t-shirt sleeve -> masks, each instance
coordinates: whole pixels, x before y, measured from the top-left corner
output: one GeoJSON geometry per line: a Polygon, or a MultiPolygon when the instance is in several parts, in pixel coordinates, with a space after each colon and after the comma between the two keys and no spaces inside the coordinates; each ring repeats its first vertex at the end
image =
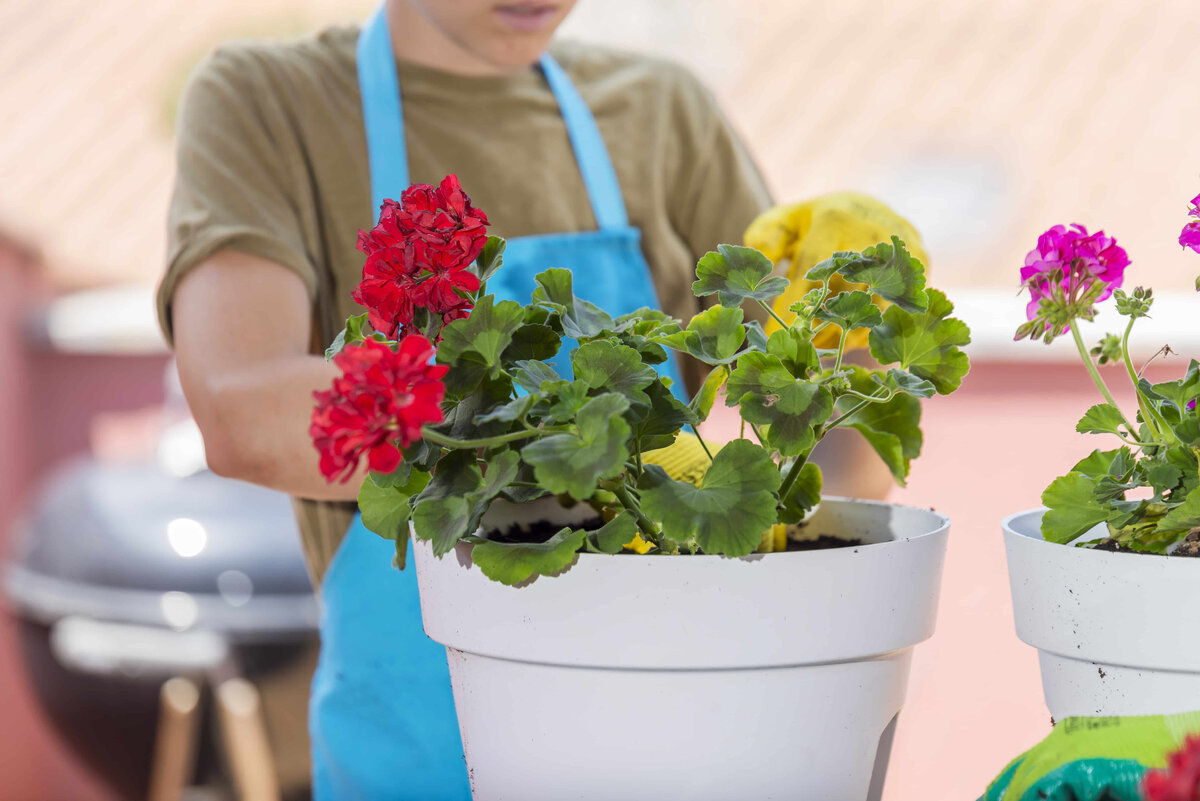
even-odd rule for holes
{"type": "MultiPolygon", "coordinates": [[[[688,72],[680,67],[676,74],[675,103],[680,135],[680,146],[670,164],[673,173],[667,177],[679,202],[671,206],[671,223],[692,252],[693,263],[720,244],[741,244],[748,225],[771,205],[771,196],[760,172],[744,143],[707,88],[688,72]]],[[[766,314],[757,305],[747,308],[747,316],[761,320],[766,314]]],[[[711,305],[715,298],[702,298],[702,305],[711,305]]]]}
{"type": "Polygon", "coordinates": [[[157,302],[160,325],[169,343],[172,339],[172,296],[181,276],[220,250],[232,249],[273,261],[295,272],[303,279],[312,297],[317,289],[317,273],[305,241],[302,204],[303,175],[297,164],[297,136],[273,90],[261,55],[248,46],[231,46],[217,51],[194,71],[183,94],[177,119],[177,175],[168,216],[168,251],[166,272],[159,286],[157,302]]]}

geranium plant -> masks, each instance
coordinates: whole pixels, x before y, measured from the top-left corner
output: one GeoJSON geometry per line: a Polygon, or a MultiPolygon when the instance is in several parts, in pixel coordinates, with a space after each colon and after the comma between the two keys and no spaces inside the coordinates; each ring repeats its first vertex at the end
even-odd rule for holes
{"type": "MultiPolygon", "coordinates": [[[[1045,540],[1069,544],[1103,523],[1105,536],[1080,544],[1163,554],[1200,527],[1200,426],[1196,413],[1196,399],[1200,392],[1200,365],[1193,358],[1180,379],[1152,384],[1132,362],[1129,341],[1136,321],[1151,314],[1153,291],[1139,287],[1128,293],[1121,289],[1129,259],[1124,249],[1102,231],[1090,233],[1082,226],[1059,226],[1047,230],[1027,257],[1020,278],[1031,295],[1026,320],[1017,331],[1016,339],[1040,339],[1048,343],[1069,331],[1091,378],[1104,400],[1088,409],[1075,428],[1078,432],[1113,436],[1121,442],[1117,448],[1097,449],[1048,486],[1041,499],[1048,508],[1041,525],[1045,540]],[[1128,320],[1122,333],[1105,335],[1095,348],[1087,349],[1078,322],[1093,320],[1097,304],[1111,297],[1118,312],[1128,320]],[[1135,393],[1136,411],[1123,410],[1112,395],[1096,364],[1121,363],[1135,393]]],[[[1192,201],[1191,220],[1181,233],[1179,243],[1200,252],[1200,199],[1192,201]]],[[[1200,551],[1189,544],[1182,552],[1200,551]]],[[[1166,346],[1156,356],[1171,353],[1166,346]]]]}
{"type": "Polygon", "coordinates": [[[1200,801],[1200,736],[1194,735],[1188,737],[1180,748],[1169,755],[1167,765],[1164,769],[1148,771],[1143,778],[1141,792],[1145,801],[1200,801]]]}
{"type": "Polygon", "coordinates": [[[574,294],[571,272],[552,268],[540,273],[528,304],[488,295],[487,281],[502,265],[505,241],[485,234],[487,222],[451,175],[439,187],[413,186],[397,202],[385,202],[378,225],[358,238],[367,260],[355,297],[368,311],[349,320],[327,354],[344,371],[329,391],[318,393],[311,431],[327,479],[348,481],[365,457],[370,470],[358,498],[365,526],[396,543],[397,560],[402,567],[410,528],[442,556],[463,540],[474,544],[473,561],[488,577],[510,584],[568,568],[579,552],[742,555],[779,546],[768,533],[777,524],[799,524],[820,499],[821,472],[808,458],[826,433],[840,427],[859,430],[902,484],[921,449],[920,399],[956,390],[967,370],[968,331],[943,293],[925,286],[924,268],[896,237],[859,253],[837,253],[807,273],[815,287],[791,308],[796,317],[770,336],[744,316],[743,305],[756,304],[774,316],[768,304],[787,284],[761,252],[724,244],[698,262],[694,292],[718,302],[684,324],[657,310],[643,309],[616,318],[574,294]],[[744,420],[745,436],[718,448],[704,443],[710,462],[696,483],[677,480],[643,457],[703,422],[721,395],[744,420]],[[596,527],[563,527],[546,539],[482,530],[481,519],[494,499],[522,502],[549,495],[595,507],[596,527]],[[679,401],[654,366],[668,361],[672,352],[692,356],[713,368],[691,403],[679,401]],[[868,328],[871,354],[882,368],[854,366],[845,360],[847,335],[868,328]],[[828,328],[840,332],[838,348],[817,349],[813,337],[828,328]],[[550,362],[562,350],[568,352],[572,375],[563,375],[550,362]],[[862,288],[834,293],[829,286],[835,274],[862,288]]]}

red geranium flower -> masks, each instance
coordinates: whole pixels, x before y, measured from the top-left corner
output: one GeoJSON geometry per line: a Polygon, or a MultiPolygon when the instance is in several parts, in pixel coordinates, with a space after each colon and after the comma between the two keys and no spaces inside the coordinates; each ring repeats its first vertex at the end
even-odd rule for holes
{"type": "Polygon", "coordinates": [[[421,307],[443,317],[443,323],[466,316],[473,304],[460,293],[478,291],[480,281],[470,268],[486,242],[487,216],[474,208],[455,175],[448,175],[436,189],[430,185],[414,185],[403,192],[400,202],[385,199],[377,226],[370,231],[359,231],[358,246],[368,257],[364,267],[362,281],[353,293],[354,299],[368,309],[371,327],[393,339],[414,321],[414,308],[421,307]]]}
{"type": "Polygon", "coordinates": [[[1200,801],[1200,736],[1190,736],[1178,751],[1170,755],[1166,770],[1147,772],[1143,780],[1142,791],[1145,801],[1200,801]]]}
{"type": "Polygon", "coordinates": [[[420,439],[422,425],[443,421],[441,406],[445,390],[442,377],[449,367],[429,364],[434,348],[425,337],[412,335],[403,338],[395,352],[387,344],[369,340],[347,346],[333,359],[344,375],[334,379],[331,390],[313,393],[317,403],[312,416],[310,435],[320,455],[320,470],[330,484],[336,479],[346,482],[357,468],[362,456],[366,453],[370,469],[379,472],[392,472],[401,460],[400,450],[420,439]]]}

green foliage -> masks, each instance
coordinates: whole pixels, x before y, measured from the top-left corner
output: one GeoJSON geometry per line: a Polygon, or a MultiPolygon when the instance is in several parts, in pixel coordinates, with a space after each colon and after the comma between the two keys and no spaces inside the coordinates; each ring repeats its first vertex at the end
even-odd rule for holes
{"type": "Polygon", "coordinates": [[[472,561],[488,578],[509,586],[520,584],[538,575],[554,575],[562,572],[575,563],[586,536],[586,531],[564,528],[543,543],[504,543],[476,537],[472,553],[472,561]]]}
{"type": "Polygon", "coordinates": [[[1076,431],[1080,433],[1105,433],[1121,435],[1120,427],[1123,423],[1121,413],[1114,407],[1106,403],[1102,403],[1090,407],[1076,426],[1076,431]]]}
{"type": "MultiPolygon", "coordinates": [[[[512,585],[564,571],[583,553],[618,554],[638,536],[654,552],[744,556],[759,547],[764,533],[776,522],[797,523],[821,501],[822,472],[809,457],[834,425],[859,431],[902,484],[921,449],[920,400],[956,389],[968,367],[960,348],[970,337],[943,295],[924,286],[924,267],[895,239],[858,253],[839,253],[809,273],[823,284],[807,294],[792,325],[778,325],[769,336],[758,322],[745,319],[743,304],[767,304],[788,285],[764,255],[750,248],[721,245],[697,264],[694,293],[719,301],[684,324],[659,310],[643,309],[615,318],[575,295],[570,271],[552,268],[539,274],[530,304],[499,300],[479,288],[470,317],[444,325],[418,309],[417,329],[439,337],[436,361],[448,366],[443,422],[425,428],[425,438],[406,449],[401,467],[389,475],[373,474],[363,485],[360,502],[367,527],[395,540],[401,566],[410,528],[441,557],[462,540],[472,544],[474,562],[487,577],[512,585]],[[494,498],[519,503],[550,495],[588,504],[608,522],[591,532],[568,526],[541,543],[521,542],[479,526],[494,498]],[[701,448],[705,461],[671,473],[644,458],[708,417],[721,392],[762,442],[743,440],[701,448]],[[844,363],[844,342],[834,351],[814,347],[814,327],[825,324],[869,331],[872,352],[889,366],[873,370],[844,363]],[[696,359],[712,368],[690,404],[679,401],[654,367],[674,357],[696,359]],[[867,288],[830,294],[826,280],[835,273],[867,288]],[[564,348],[570,349],[570,376],[547,363],[564,348]],[[874,304],[873,295],[892,302],[884,313],[874,304]]],[[[1173,463],[1154,472],[1160,505],[1188,492],[1187,450],[1177,445],[1173,463]]],[[[503,267],[504,241],[490,237],[474,267],[483,283],[503,267]]],[[[371,335],[362,316],[351,318],[335,347],[371,335]]],[[[1131,525],[1154,525],[1164,516],[1154,511],[1127,510],[1131,525]]],[[[1159,401],[1167,408],[1185,391],[1164,388],[1159,401]]]]}
{"type": "Polygon", "coordinates": [[[781,293],[788,285],[787,278],[771,276],[774,266],[769,259],[760,252],[752,248],[720,244],[717,251],[708,253],[700,259],[696,270],[697,280],[692,284],[693,292],[699,297],[716,294],[720,305],[726,307],[737,307],[747,300],[769,301],[781,293]]]}
{"type": "Polygon", "coordinates": [[[969,368],[968,358],[960,348],[970,343],[970,331],[962,321],[949,317],[954,305],[939,290],[931,289],[927,291],[928,307],[924,312],[911,313],[897,305],[888,308],[883,315],[883,324],[872,329],[869,338],[871,355],[884,365],[896,363],[919,377],[931,381],[939,394],[948,394],[959,387],[969,368]]]}
{"type": "Polygon", "coordinates": [[[533,466],[537,480],[542,487],[554,494],[568,494],[578,500],[585,500],[595,493],[601,480],[616,477],[621,473],[629,456],[627,443],[632,430],[621,415],[630,405],[626,397],[615,393],[607,393],[591,399],[579,410],[576,432],[558,434],[539,439],[525,446],[521,452],[522,459],[533,466]]]}
{"type": "Polygon", "coordinates": [[[459,539],[474,532],[490,503],[517,476],[518,454],[513,451],[502,451],[487,462],[487,477],[482,475],[474,454],[468,450],[453,451],[440,461],[432,479],[413,501],[413,519],[415,532],[419,539],[432,542],[434,554],[440,556],[450,551],[459,539]]]}
{"type": "Polygon", "coordinates": [[[829,259],[814,266],[805,277],[809,280],[825,281],[836,272],[852,284],[865,284],[870,293],[877,295],[910,313],[923,312],[929,304],[925,292],[925,270],[921,262],[909,253],[900,239],[894,235],[889,243],[880,243],[861,252],[837,252],[829,259]]]}
{"type": "Polygon", "coordinates": [[[686,329],[663,338],[661,341],[677,350],[683,351],[703,362],[713,365],[724,365],[734,360],[745,340],[746,334],[743,324],[743,312],[740,307],[730,308],[718,305],[710,308],[693,317],[686,329]]]}
{"type": "MultiPolygon", "coordinates": [[[[369,327],[367,313],[349,317],[345,326],[337,335],[325,352],[325,361],[330,361],[347,345],[362,341],[368,337],[366,332],[369,327]]],[[[371,335],[380,340],[384,340],[381,335],[371,335]]]]}
{"type": "Polygon", "coordinates": [[[778,468],[765,449],[747,440],[734,440],[718,452],[699,486],[669,478],[661,468],[648,465],[642,483],[642,505],[646,513],[661,523],[663,537],[679,545],[692,544],[707,553],[741,556],[753,552],[758,545],[763,531],[776,522],[777,491],[781,480],[778,468]]]}

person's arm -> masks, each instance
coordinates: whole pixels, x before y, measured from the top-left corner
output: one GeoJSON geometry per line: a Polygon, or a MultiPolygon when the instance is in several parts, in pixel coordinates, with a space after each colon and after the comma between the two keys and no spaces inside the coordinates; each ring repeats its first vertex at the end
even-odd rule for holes
{"type": "Polygon", "coordinates": [[[256,483],[297,496],[323,500],[350,500],[357,497],[361,474],[344,483],[327,484],[318,469],[318,456],[308,435],[314,391],[327,389],[338,370],[319,356],[310,355],[312,305],[304,282],[294,271],[269,260],[227,249],[216,253],[181,277],[173,297],[174,347],[183,389],[203,437],[209,466],[217,474],[256,483]]]}

